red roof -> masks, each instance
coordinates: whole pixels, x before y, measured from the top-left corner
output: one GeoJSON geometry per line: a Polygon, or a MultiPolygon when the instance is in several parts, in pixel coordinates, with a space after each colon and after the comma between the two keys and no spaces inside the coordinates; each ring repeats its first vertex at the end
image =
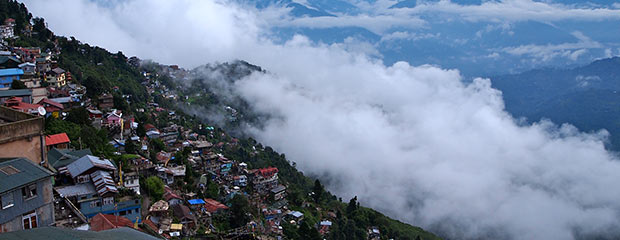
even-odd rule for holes
{"type": "Polygon", "coordinates": [[[264,177],[270,177],[274,175],[276,173],[278,173],[278,169],[274,167],[270,167],[266,168],[258,169],[258,173],[264,177]]]}
{"type": "Polygon", "coordinates": [[[48,135],[45,137],[46,145],[46,146],[50,146],[63,143],[70,143],[70,140],[66,133],[58,133],[60,134],[48,135]]]}
{"type": "Polygon", "coordinates": [[[100,231],[117,228],[122,227],[128,227],[133,228],[134,224],[132,221],[125,217],[112,215],[104,214],[99,213],[90,220],[90,230],[95,231],[100,231]]]}
{"type": "Polygon", "coordinates": [[[152,231],[156,231],[156,233],[159,229],[154,222],[153,222],[149,219],[147,219],[143,221],[144,224],[150,227],[152,231]]]}
{"type": "Polygon", "coordinates": [[[154,125],[150,124],[145,124],[144,127],[146,131],[148,131],[152,129],[156,129],[156,127],[154,125]]]}
{"type": "Polygon", "coordinates": [[[4,105],[13,109],[28,113],[31,112],[36,112],[37,110],[41,105],[26,103],[27,102],[22,102],[22,99],[17,97],[13,97],[11,98],[6,100],[4,104],[4,105]]]}
{"type": "Polygon", "coordinates": [[[47,107],[52,106],[60,109],[60,110],[64,109],[63,105],[60,103],[50,100],[46,98],[40,100],[37,104],[45,106],[47,110],[47,107]]]}
{"type": "Polygon", "coordinates": [[[215,200],[209,198],[205,198],[207,199],[204,199],[205,203],[205,206],[208,212],[212,213],[217,211],[220,209],[227,209],[229,208],[225,205],[215,200]]]}
{"type": "Polygon", "coordinates": [[[172,199],[181,199],[182,201],[182,198],[173,192],[172,191],[168,186],[165,186],[165,192],[163,196],[166,201],[168,201],[172,199]]]}

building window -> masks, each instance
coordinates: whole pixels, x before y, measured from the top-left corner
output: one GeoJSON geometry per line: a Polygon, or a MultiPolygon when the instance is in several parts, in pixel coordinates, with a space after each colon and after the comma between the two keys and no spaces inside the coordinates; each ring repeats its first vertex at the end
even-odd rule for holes
{"type": "Polygon", "coordinates": [[[22,188],[22,195],[24,199],[30,199],[37,196],[37,191],[36,184],[32,184],[22,188]]]}
{"type": "Polygon", "coordinates": [[[23,215],[22,219],[23,223],[23,228],[26,229],[37,228],[37,216],[36,212],[33,211],[29,213],[24,215],[23,215]]]}
{"type": "Polygon", "coordinates": [[[90,181],[89,175],[82,175],[77,177],[77,182],[80,183],[85,183],[90,181]]]}
{"type": "Polygon", "coordinates": [[[2,208],[2,209],[6,209],[11,207],[14,205],[14,201],[12,192],[10,192],[5,194],[4,194],[0,196],[0,200],[2,208]]]}
{"type": "Polygon", "coordinates": [[[104,198],[103,201],[103,205],[107,205],[114,204],[114,198],[112,197],[107,197],[109,198],[104,198]]]}
{"type": "Polygon", "coordinates": [[[101,201],[97,200],[90,202],[90,206],[91,208],[100,207],[101,205],[101,201]]]}

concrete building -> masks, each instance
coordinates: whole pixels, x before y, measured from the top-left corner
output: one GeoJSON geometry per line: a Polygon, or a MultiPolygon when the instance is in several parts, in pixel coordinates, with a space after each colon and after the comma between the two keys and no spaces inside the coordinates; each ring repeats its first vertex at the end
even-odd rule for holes
{"type": "Polygon", "coordinates": [[[0,158],[15,157],[24,157],[41,166],[48,166],[46,158],[44,127],[44,118],[36,116],[0,106],[0,158]]]}
{"type": "Polygon", "coordinates": [[[0,232],[7,232],[40,227],[48,226],[54,223],[54,212],[52,182],[52,173],[45,169],[24,158],[5,158],[0,160],[0,232]]]}
{"type": "Polygon", "coordinates": [[[7,69],[0,69],[0,89],[9,89],[11,86],[12,82],[16,80],[19,81],[22,75],[24,75],[24,71],[22,69],[18,68],[9,68],[7,69]]]}

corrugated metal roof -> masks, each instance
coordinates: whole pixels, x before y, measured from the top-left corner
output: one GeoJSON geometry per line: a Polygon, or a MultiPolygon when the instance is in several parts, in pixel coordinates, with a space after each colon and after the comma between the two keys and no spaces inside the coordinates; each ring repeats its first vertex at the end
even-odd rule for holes
{"type": "Polygon", "coordinates": [[[56,145],[57,144],[64,143],[68,143],[71,141],[66,133],[60,133],[58,134],[57,134],[45,136],[45,142],[46,146],[56,145]]]}
{"type": "Polygon", "coordinates": [[[30,89],[14,89],[12,90],[0,90],[0,97],[4,97],[19,96],[31,96],[32,94],[32,90],[30,89]]]}
{"type": "Polygon", "coordinates": [[[111,170],[116,170],[116,168],[109,160],[105,159],[101,159],[98,157],[90,155],[87,155],[82,157],[68,165],[67,164],[67,169],[73,178],[78,176],[90,169],[94,167],[111,170]]]}
{"type": "Polygon", "coordinates": [[[97,171],[91,174],[90,173],[91,179],[97,191],[100,196],[103,196],[110,192],[114,193],[118,192],[118,189],[117,189],[113,180],[109,173],[104,171],[97,171]]]}
{"type": "Polygon", "coordinates": [[[126,227],[122,227],[98,232],[68,229],[52,227],[42,227],[33,229],[4,233],[1,235],[2,239],[11,240],[22,240],[26,239],[33,240],[53,240],[76,239],[102,240],[117,239],[129,239],[158,240],[158,238],[152,236],[134,229],[126,227]]]}
{"type": "Polygon", "coordinates": [[[8,76],[23,75],[24,73],[24,71],[22,69],[18,68],[9,68],[7,69],[0,69],[0,77],[8,76]]]}
{"type": "Polygon", "coordinates": [[[192,205],[201,204],[205,204],[205,201],[201,199],[191,199],[187,201],[189,202],[188,203],[192,205]]]}
{"type": "Polygon", "coordinates": [[[55,190],[59,193],[64,197],[68,197],[85,195],[92,194],[96,192],[94,185],[91,183],[86,183],[82,184],[79,184],[55,188],[55,190]]]}
{"type": "Polygon", "coordinates": [[[52,148],[48,153],[48,160],[49,164],[56,168],[64,167],[78,159],[86,155],[92,155],[91,149],[84,149],[80,150],[72,151],[66,149],[62,149],[52,148]]]}
{"type": "Polygon", "coordinates": [[[18,170],[18,172],[13,174],[9,175],[0,170],[0,193],[2,193],[22,186],[50,176],[53,174],[42,167],[39,166],[25,158],[14,158],[10,159],[4,158],[6,159],[0,159],[0,168],[10,166],[18,170]]]}

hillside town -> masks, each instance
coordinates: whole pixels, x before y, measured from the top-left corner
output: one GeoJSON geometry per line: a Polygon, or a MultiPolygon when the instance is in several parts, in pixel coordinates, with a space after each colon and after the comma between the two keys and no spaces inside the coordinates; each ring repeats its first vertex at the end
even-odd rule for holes
{"type": "MultiPolygon", "coordinates": [[[[222,129],[183,112],[181,107],[191,99],[170,82],[170,76],[183,76],[188,72],[177,66],[146,64],[136,57],[129,58],[82,44],[74,39],[46,40],[44,47],[20,44],[20,38],[42,35],[27,24],[17,31],[14,18],[6,18],[0,28],[0,207],[0,239],[35,239],[35,235],[80,236],[84,238],[181,239],[387,239],[398,236],[402,223],[387,226],[385,216],[360,206],[355,197],[346,203],[327,192],[318,180],[311,180],[298,171],[284,156],[250,138],[235,138],[222,129]],[[104,85],[100,79],[87,77],[88,71],[80,61],[97,71],[122,68],[135,75],[117,81],[118,85],[104,85]],[[139,87],[127,90],[126,83],[135,80],[139,87]],[[104,56],[89,57],[98,51],[104,56]],[[72,55],[78,60],[68,61],[72,55]]],[[[223,111],[230,114],[230,122],[236,119],[238,111],[226,105],[223,111]]]]}
{"type": "MultiPolygon", "coordinates": [[[[235,146],[238,140],[216,131],[214,127],[204,126],[209,139],[228,139],[216,142],[207,141],[207,137],[177,124],[174,110],[164,108],[150,101],[147,108],[137,110],[154,116],[169,115],[171,121],[159,128],[151,124],[140,125],[132,115],[116,109],[110,93],[98,96],[97,104],[84,93],[89,90],[71,80],[71,73],[62,69],[54,59],[58,53],[57,48],[52,51],[36,48],[8,47],[2,51],[0,71],[3,87],[0,93],[1,141],[0,145],[2,194],[1,229],[6,232],[52,225],[75,229],[98,231],[121,227],[128,227],[159,237],[169,238],[206,235],[213,233],[226,237],[244,235],[261,236],[266,239],[282,235],[281,221],[296,223],[303,219],[304,214],[287,208],[286,186],[278,181],[278,168],[272,167],[249,169],[248,164],[222,154],[222,149],[235,146]],[[109,143],[124,161],[118,162],[93,154],[89,148],[74,148],[67,133],[47,134],[44,121],[49,118],[62,119],[75,108],[85,108],[92,126],[110,132],[109,143]],[[222,232],[214,225],[214,219],[229,214],[232,202],[236,195],[245,196],[252,205],[260,211],[252,220],[234,229],[222,232]],[[157,189],[151,189],[150,182],[162,183],[163,193],[157,194],[157,189]],[[196,175],[198,180],[188,187],[188,174],[196,175]],[[27,87],[23,89],[10,89],[18,80],[27,87]],[[215,193],[206,197],[199,192],[215,189],[215,193]],[[179,156],[185,157],[184,161],[177,161],[179,156]],[[149,191],[153,192],[149,197],[143,196],[149,191]],[[128,145],[134,145],[130,151],[128,145]],[[137,131],[143,129],[142,135],[137,131]]],[[[144,72],[144,84],[150,93],[164,90],[144,72]]],[[[319,227],[324,234],[330,229],[331,221],[327,218],[322,220],[319,227]]]]}

